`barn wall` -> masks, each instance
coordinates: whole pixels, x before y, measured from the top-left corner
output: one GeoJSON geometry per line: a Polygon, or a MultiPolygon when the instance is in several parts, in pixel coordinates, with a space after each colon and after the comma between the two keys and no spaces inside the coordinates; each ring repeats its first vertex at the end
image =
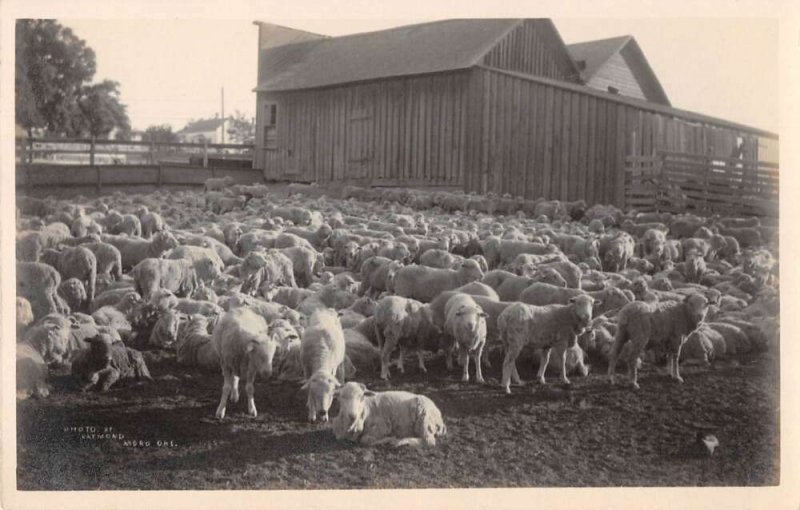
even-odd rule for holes
{"type": "Polygon", "coordinates": [[[655,108],[640,107],[596,93],[588,93],[572,87],[549,84],[485,68],[477,68],[471,84],[473,93],[481,105],[479,119],[475,122],[476,132],[472,135],[465,180],[465,191],[508,193],[534,199],[540,197],[565,200],[585,199],[588,203],[612,203],[622,207],[624,200],[624,170],[626,155],[651,155],[658,149],[728,157],[732,154],[740,136],[746,147],[745,158],[757,159],[757,136],[747,131],[700,122],[691,122],[678,116],[660,112],[655,108]]]}
{"type": "Polygon", "coordinates": [[[461,186],[467,128],[467,99],[469,72],[456,72],[385,80],[312,90],[258,95],[256,164],[268,179],[314,182],[341,181],[377,185],[461,186]],[[272,101],[278,104],[277,139],[273,150],[265,147],[265,105],[272,101]]]}
{"type": "Polygon", "coordinates": [[[579,82],[579,77],[560,38],[549,20],[526,20],[503,38],[485,55],[482,61],[483,65],[496,68],[525,73],[564,81],[579,82]]]}

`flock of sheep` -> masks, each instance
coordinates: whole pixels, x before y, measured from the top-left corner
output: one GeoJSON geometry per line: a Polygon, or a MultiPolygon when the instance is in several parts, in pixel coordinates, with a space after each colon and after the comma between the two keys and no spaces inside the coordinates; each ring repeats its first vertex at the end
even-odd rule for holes
{"type": "Polygon", "coordinates": [[[456,356],[462,381],[486,382],[482,370],[490,366],[489,353],[502,352],[501,388],[509,394],[512,384],[523,384],[517,370],[518,357],[530,354],[538,364],[537,380],[543,385],[552,354],[563,384],[574,370],[586,376],[591,365],[605,364],[612,383],[618,362],[626,365],[632,387],[639,388],[637,371],[642,363],[666,362],[668,375],[681,383],[680,362],[712,363],[715,359],[778,346],[778,228],[758,219],[627,212],[605,205],[410,190],[345,188],[340,199],[328,197],[313,185],[291,185],[281,194],[263,185],[235,185],[228,178],[207,180],[204,193],[159,191],[148,195],[114,195],[71,202],[19,196],[17,202],[17,395],[47,397],[49,369],[69,367],[77,390],[105,390],[124,379],[153,379],[146,363],[153,351],[173,353],[178,363],[223,373],[224,382],[215,417],[224,419],[228,404],[239,401],[239,381],[243,378],[249,416],[257,416],[254,381],[259,374],[298,384],[307,392],[308,420],[326,420],[335,399],[340,410],[331,423],[335,437],[364,444],[431,445],[447,430],[441,412],[429,397],[401,391],[374,392],[355,380],[378,373],[383,380],[404,372],[405,351],[415,351],[419,371],[426,372],[425,357],[441,351],[450,371],[456,356]]]}

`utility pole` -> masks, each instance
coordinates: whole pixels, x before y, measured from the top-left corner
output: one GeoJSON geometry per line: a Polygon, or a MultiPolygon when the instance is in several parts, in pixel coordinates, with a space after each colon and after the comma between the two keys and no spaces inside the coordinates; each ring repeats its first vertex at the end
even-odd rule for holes
{"type": "Polygon", "coordinates": [[[225,144],[225,133],[226,123],[225,119],[224,98],[224,87],[222,87],[221,92],[221,108],[222,126],[222,130],[221,143],[225,144]]]}

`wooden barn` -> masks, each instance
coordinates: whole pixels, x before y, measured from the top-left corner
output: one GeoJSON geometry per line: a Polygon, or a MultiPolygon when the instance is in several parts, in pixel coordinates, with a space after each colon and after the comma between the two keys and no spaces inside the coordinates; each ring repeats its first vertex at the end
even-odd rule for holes
{"type": "Polygon", "coordinates": [[[259,22],[256,153],[254,163],[271,180],[329,183],[334,181],[376,186],[427,186],[537,198],[541,197],[625,205],[625,163],[630,157],[647,156],[663,150],[742,160],[758,160],[759,137],[778,138],[773,133],[671,107],[664,91],[633,37],[566,46],[550,19],[468,19],[442,21],[331,38],[259,22]]]}

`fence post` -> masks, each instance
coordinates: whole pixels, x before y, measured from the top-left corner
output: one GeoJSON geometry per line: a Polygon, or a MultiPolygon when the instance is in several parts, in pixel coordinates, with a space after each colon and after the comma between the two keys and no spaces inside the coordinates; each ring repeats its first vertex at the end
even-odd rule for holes
{"type": "Polygon", "coordinates": [[[89,154],[90,156],[90,166],[94,166],[95,164],[95,159],[96,139],[94,135],[91,137],[90,150],[89,154]]]}
{"type": "Polygon", "coordinates": [[[203,168],[207,168],[208,166],[208,142],[204,140],[203,149],[203,168]]]}
{"type": "Polygon", "coordinates": [[[151,140],[149,150],[149,161],[150,165],[154,165],[155,163],[155,145],[154,141],[151,140]]]}

